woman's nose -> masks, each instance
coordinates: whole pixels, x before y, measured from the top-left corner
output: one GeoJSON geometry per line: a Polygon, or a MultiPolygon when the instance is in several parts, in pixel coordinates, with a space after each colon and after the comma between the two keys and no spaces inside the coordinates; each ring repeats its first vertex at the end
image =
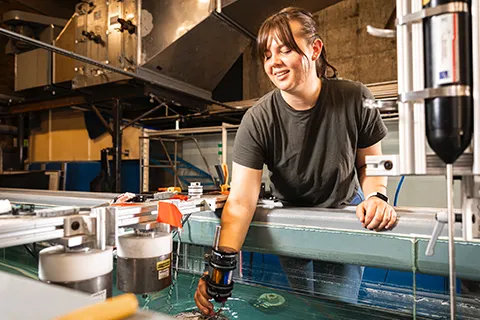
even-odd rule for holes
{"type": "Polygon", "coordinates": [[[277,65],[282,63],[282,62],[279,55],[277,54],[272,54],[271,59],[273,65],[277,65]]]}

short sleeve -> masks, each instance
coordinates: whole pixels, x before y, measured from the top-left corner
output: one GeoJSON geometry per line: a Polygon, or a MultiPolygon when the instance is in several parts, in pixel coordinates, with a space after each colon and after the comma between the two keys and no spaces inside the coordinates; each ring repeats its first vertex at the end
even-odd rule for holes
{"type": "Polygon", "coordinates": [[[357,148],[366,148],[371,146],[382,140],[386,135],[388,131],[381,117],[380,113],[378,109],[373,109],[364,107],[363,100],[366,99],[374,99],[372,94],[363,84],[361,87],[362,91],[361,100],[356,107],[360,109],[358,113],[359,114],[358,133],[358,137],[357,148]]]}
{"type": "Polygon", "coordinates": [[[266,138],[262,136],[262,132],[260,122],[254,117],[253,113],[248,110],[243,117],[236,135],[233,150],[233,160],[234,162],[246,167],[259,170],[263,169],[263,165],[265,161],[265,153],[266,147],[264,142],[266,138]]]}

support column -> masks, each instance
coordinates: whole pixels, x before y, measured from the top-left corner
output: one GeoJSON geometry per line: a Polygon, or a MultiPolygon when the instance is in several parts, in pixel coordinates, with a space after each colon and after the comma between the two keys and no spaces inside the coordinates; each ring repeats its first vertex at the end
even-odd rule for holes
{"type": "Polygon", "coordinates": [[[122,116],[122,109],[120,101],[118,98],[115,98],[113,108],[113,134],[112,138],[114,154],[113,152],[113,166],[114,184],[114,188],[113,192],[121,193],[121,170],[122,148],[122,130],[121,126],[122,116]]]}
{"type": "Polygon", "coordinates": [[[18,117],[18,154],[19,168],[20,170],[24,170],[24,150],[23,148],[25,132],[24,123],[24,115],[22,112],[18,117]]]}

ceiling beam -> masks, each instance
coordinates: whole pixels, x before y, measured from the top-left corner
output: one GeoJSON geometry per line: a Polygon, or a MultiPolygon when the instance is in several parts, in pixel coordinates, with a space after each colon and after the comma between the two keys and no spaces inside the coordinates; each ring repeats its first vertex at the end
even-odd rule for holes
{"type": "Polygon", "coordinates": [[[88,102],[85,97],[81,96],[72,96],[74,97],[58,98],[60,99],[42,101],[22,104],[17,105],[10,108],[10,113],[15,114],[36,111],[52,109],[66,107],[81,105],[86,104],[88,102]]]}

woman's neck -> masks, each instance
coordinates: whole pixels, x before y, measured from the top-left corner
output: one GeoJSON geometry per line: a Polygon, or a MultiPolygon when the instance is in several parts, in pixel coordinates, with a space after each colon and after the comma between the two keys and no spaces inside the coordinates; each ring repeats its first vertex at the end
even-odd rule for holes
{"type": "Polygon", "coordinates": [[[303,88],[297,92],[291,92],[281,91],[282,97],[293,109],[301,111],[302,110],[308,110],[314,106],[318,98],[322,88],[322,83],[321,78],[315,77],[315,79],[306,83],[304,88],[303,88]]]}

